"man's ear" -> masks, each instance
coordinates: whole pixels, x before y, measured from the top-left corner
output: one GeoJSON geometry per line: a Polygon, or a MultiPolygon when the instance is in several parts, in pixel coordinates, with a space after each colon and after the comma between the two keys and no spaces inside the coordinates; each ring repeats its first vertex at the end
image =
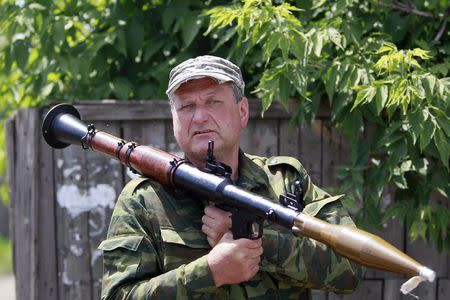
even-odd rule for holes
{"type": "Polygon", "coordinates": [[[249,106],[248,99],[245,97],[244,97],[237,103],[239,104],[240,120],[241,124],[241,128],[246,128],[247,126],[248,121],[249,117],[249,106]]]}

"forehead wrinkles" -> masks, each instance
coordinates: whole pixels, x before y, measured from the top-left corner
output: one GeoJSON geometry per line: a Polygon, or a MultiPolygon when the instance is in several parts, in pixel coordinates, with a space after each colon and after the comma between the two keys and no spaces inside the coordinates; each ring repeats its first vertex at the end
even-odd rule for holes
{"type": "Polygon", "coordinates": [[[202,100],[206,100],[215,98],[222,92],[222,88],[218,84],[217,86],[211,87],[207,87],[203,89],[197,88],[198,89],[193,89],[178,91],[175,92],[174,96],[174,100],[180,102],[190,101],[194,101],[198,99],[202,100]]]}

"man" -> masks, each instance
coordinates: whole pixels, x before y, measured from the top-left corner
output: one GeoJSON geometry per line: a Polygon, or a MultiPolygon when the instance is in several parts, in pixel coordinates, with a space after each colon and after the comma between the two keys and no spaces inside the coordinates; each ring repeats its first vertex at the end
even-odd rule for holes
{"type": "MultiPolygon", "coordinates": [[[[104,251],[104,271],[102,299],[148,299],[152,298],[181,299],[310,299],[310,289],[319,289],[347,293],[357,289],[362,269],[336,254],[328,247],[309,238],[292,236],[291,231],[273,224],[264,224],[264,236],[258,240],[242,239],[234,240],[230,231],[231,225],[230,212],[219,209],[205,199],[201,199],[182,190],[167,188],[146,178],[139,178],[130,182],[124,189],[118,200],[112,217],[107,239],[98,247],[104,251]]],[[[244,82],[239,68],[227,60],[212,56],[201,56],[183,62],[171,71],[167,93],[170,100],[173,120],[174,135],[187,160],[200,169],[204,168],[209,140],[214,141],[214,154],[217,160],[231,166],[231,179],[238,186],[277,202],[281,193],[292,192],[292,184],[300,179],[305,190],[305,212],[332,223],[354,225],[337,197],[332,197],[314,185],[298,160],[288,157],[265,158],[244,154],[239,147],[240,133],[247,125],[249,114],[248,100],[244,96],[244,82]]]]}

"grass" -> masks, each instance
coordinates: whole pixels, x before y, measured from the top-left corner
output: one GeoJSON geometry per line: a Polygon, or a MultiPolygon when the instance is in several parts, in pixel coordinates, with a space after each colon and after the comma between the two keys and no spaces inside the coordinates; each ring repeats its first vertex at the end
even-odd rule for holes
{"type": "Polygon", "coordinates": [[[5,273],[12,272],[12,245],[11,241],[0,236],[0,274],[5,273]]]}

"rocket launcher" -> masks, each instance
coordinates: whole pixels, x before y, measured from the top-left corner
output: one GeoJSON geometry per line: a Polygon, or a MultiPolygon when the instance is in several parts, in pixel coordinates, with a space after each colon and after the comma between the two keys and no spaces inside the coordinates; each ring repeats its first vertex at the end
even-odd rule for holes
{"type": "Polygon", "coordinates": [[[90,149],[108,156],[121,162],[133,171],[167,186],[172,186],[190,191],[231,209],[234,238],[244,237],[251,238],[258,238],[262,236],[262,222],[266,220],[276,223],[292,230],[293,234],[314,239],[329,246],[337,253],[359,264],[369,267],[406,275],[412,278],[401,286],[402,293],[406,294],[413,290],[420,282],[425,281],[433,282],[435,278],[435,272],[419,263],[378,236],[353,227],[331,224],[302,212],[287,201],[287,205],[283,206],[261,196],[244,190],[232,184],[228,177],[216,175],[218,173],[226,174],[229,170],[221,164],[211,164],[207,169],[219,169],[219,172],[202,171],[186,161],[159,149],[131,142],[127,142],[108,133],[96,130],[94,126],[84,124],[80,119],[80,114],[72,105],[61,104],[52,108],[45,117],[42,128],[43,135],[47,143],[53,148],[63,148],[73,144],[81,145],[83,149],[90,149]]]}

